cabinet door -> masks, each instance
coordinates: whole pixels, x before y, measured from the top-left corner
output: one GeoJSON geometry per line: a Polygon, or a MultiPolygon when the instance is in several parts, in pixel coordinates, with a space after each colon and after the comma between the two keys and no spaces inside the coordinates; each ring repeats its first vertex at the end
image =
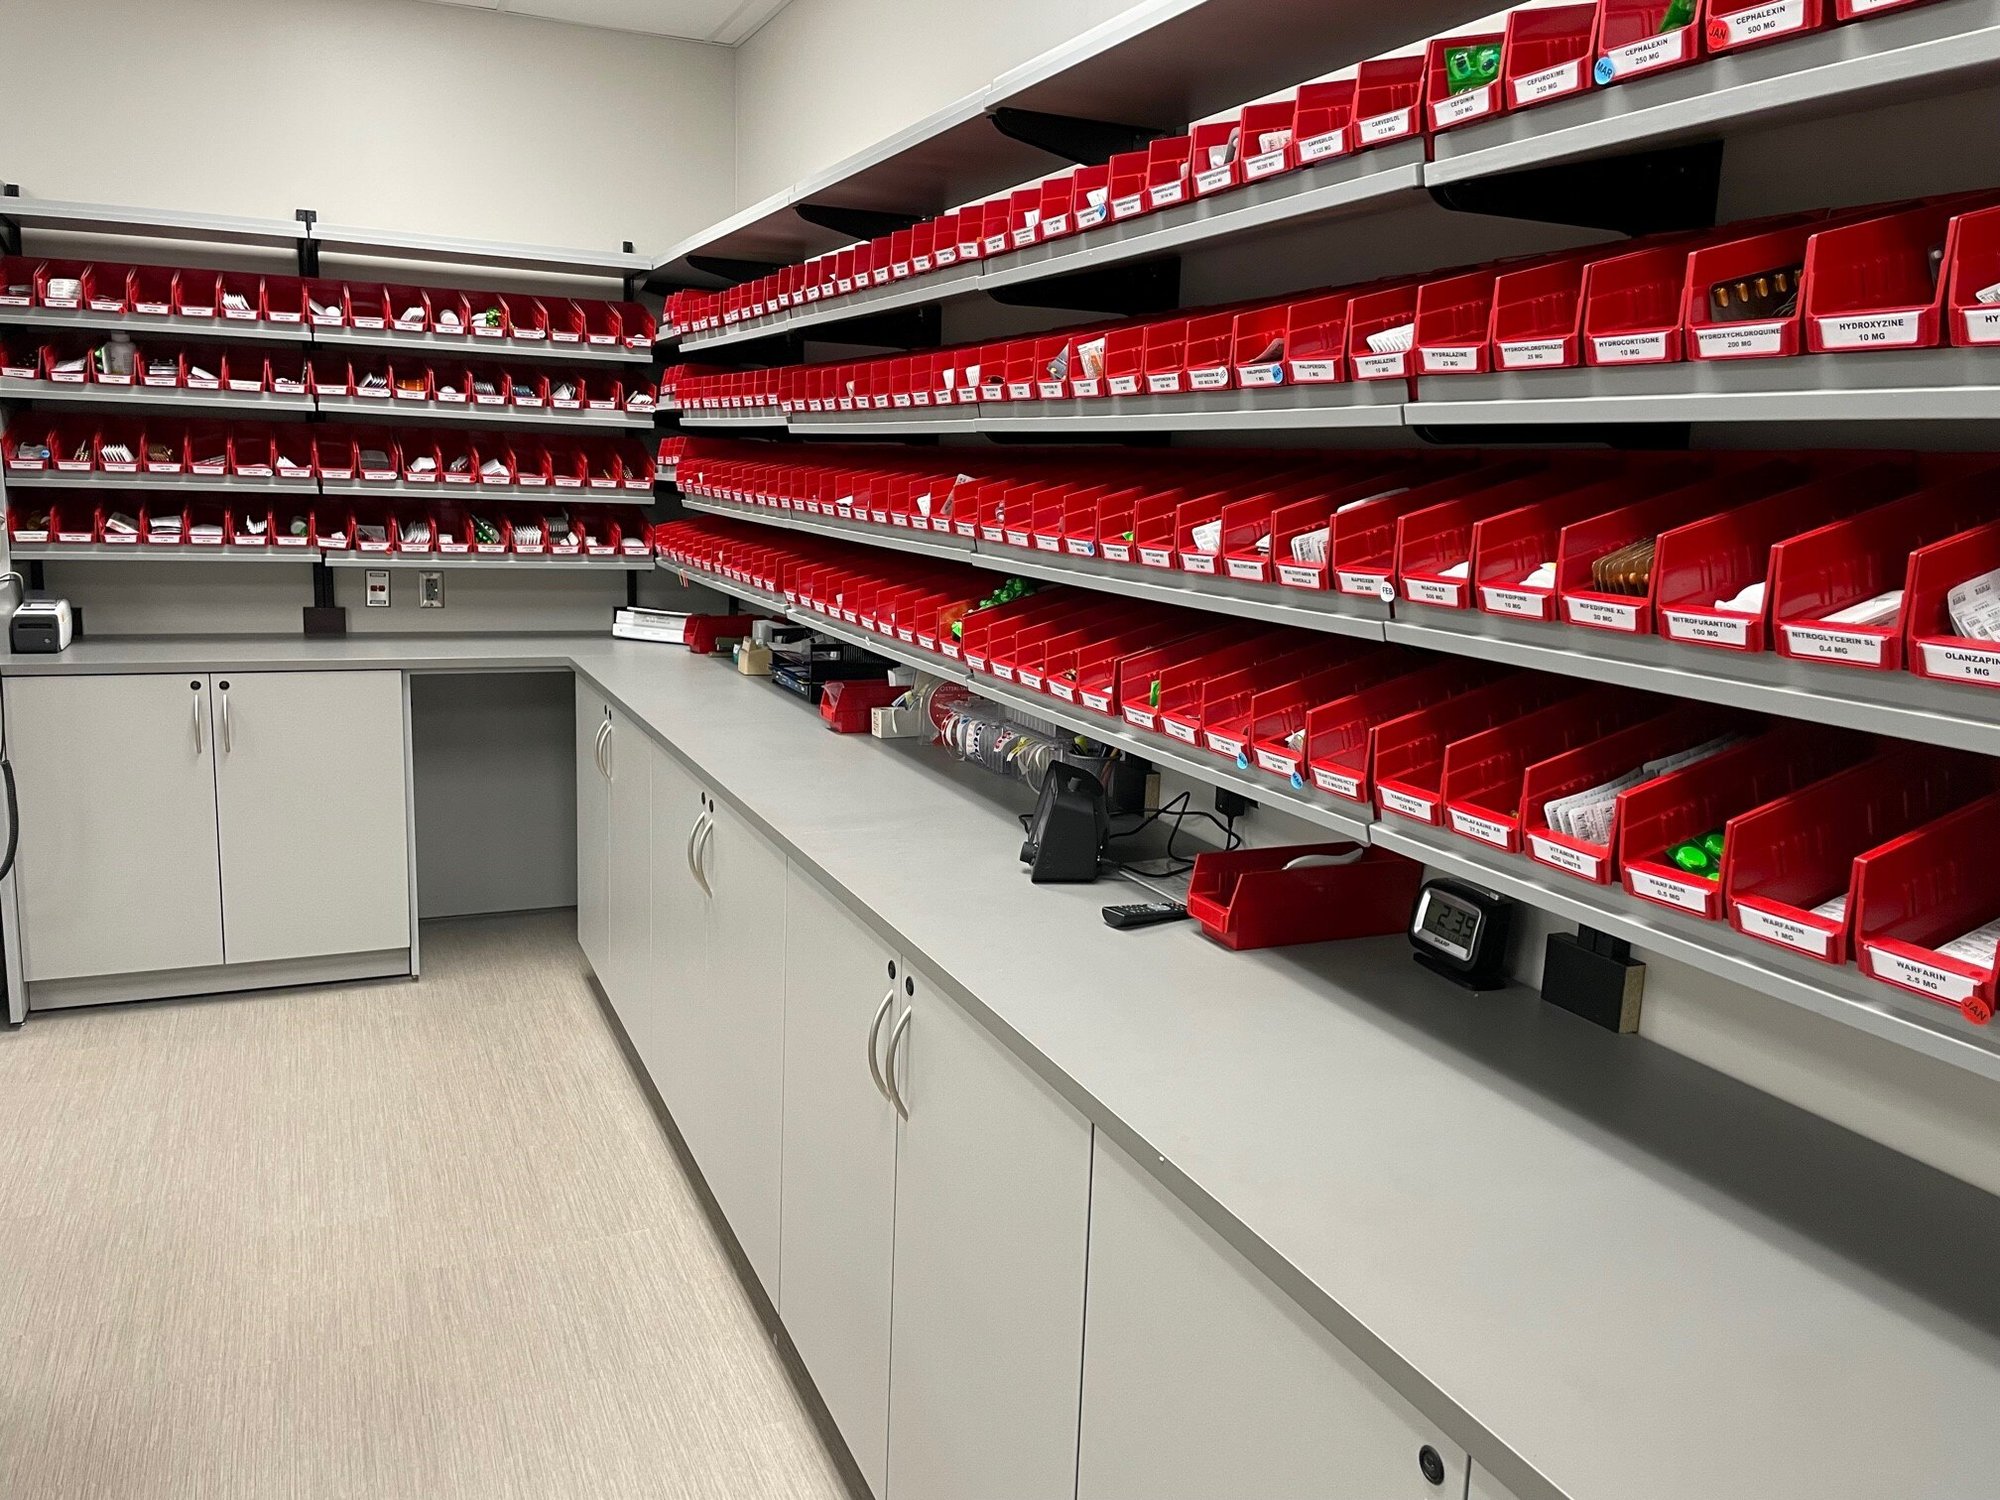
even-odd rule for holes
{"type": "Polygon", "coordinates": [[[578,682],[575,692],[576,742],[578,940],[587,960],[602,984],[608,964],[609,914],[608,878],[610,795],[600,751],[610,712],[603,697],[578,682]]]}
{"type": "Polygon", "coordinates": [[[695,865],[708,889],[708,982],[687,1007],[695,1056],[688,1097],[674,1108],[694,1157],[744,1253],[775,1302],[779,1291],[779,1213],[783,1105],[785,857],[735,810],[711,796],[710,828],[695,846],[695,865]]]}
{"type": "Polygon", "coordinates": [[[213,674],[218,825],[220,832],[225,953],[231,964],[406,948],[411,944],[404,696],[401,674],[392,670],[213,674]]]}
{"type": "Polygon", "coordinates": [[[1465,1494],[1468,1460],[1358,1358],[1258,1272],[1132,1159],[1099,1136],[1093,1178],[1078,1500],[1208,1500],[1223,1494],[1255,1495],[1262,1500],[1436,1500],[1465,1494]],[[1428,1444],[1442,1466],[1438,1484],[1427,1477],[1422,1451],[1428,1444]]]}
{"type": "Polygon", "coordinates": [[[678,1125],[695,1085],[693,1075],[697,1064],[693,1007],[708,990],[708,899],[697,884],[692,867],[692,844],[706,810],[706,796],[690,772],[674,756],[652,746],[651,938],[653,1002],[638,1030],[628,1029],[655,1087],[678,1125]]]}
{"type": "Polygon", "coordinates": [[[895,1212],[897,1115],[871,1077],[866,1050],[872,1036],[879,1058],[892,1022],[908,999],[897,954],[796,864],[788,871],[784,904],[784,982],[785,986],[780,1310],[783,1322],[872,1493],[884,1497],[888,1430],[891,1281],[895,1212]]]}
{"type": "Polygon", "coordinates": [[[599,977],[629,1033],[630,1017],[653,1008],[654,992],[651,964],[652,878],[651,768],[655,746],[627,716],[613,708],[602,754],[609,774],[607,861],[608,916],[606,963],[599,977]]]}
{"type": "Polygon", "coordinates": [[[900,1134],[896,1195],[888,1500],[1069,1500],[1074,1494],[1092,1136],[1089,1125],[997,1040],[917,973],[909,1025],[897,1057],[899,1089],[909,1112],[900,1134]]]}
{"type": "Polygon", "coordinates": [[[25,976],[28,982],[218,965],[224,960],[209,684],[205,675],[159,675],[8,678],[4,684],[7,748],[17,777],[20,835],[16,866],[25,976]]]}

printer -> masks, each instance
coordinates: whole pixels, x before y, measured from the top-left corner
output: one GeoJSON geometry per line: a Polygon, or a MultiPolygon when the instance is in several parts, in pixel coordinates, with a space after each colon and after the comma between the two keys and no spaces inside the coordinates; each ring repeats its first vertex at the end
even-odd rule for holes
{"type": "Polygon", "coordinates": [[[53,653],[62,651],[71,643],[74,625],[71,607],[66,599],[27,600],[17,608],[11,617],[10,648],[17,653],[53,653]]]}

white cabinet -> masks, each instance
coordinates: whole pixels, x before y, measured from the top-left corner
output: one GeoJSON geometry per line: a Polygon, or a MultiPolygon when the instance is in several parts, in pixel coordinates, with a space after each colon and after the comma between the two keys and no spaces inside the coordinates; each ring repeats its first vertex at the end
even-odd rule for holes
{"type": "Polygon", "coordinates": [[[602,747],[610,726],[610,709],[604,698],[578,681],[575,691],[576,745],[578,941],[592,969],[602,979],[608,964],[609,934],[609,873],[610,784],[602,747]]]}
{"type": "Polygon", "coordinates": [[[1475,1465],[1472,1470],[1468,1492],[1468,1500],[1515,1500],[1513,1493],[1475,1465]]]}
{"type": "Polygon", "coordinates": [[[608,793],[606,932],[604,963],[598,975],[614,1007],[629,1030],[632,1016],[645,1014],[655,1002],[651,957],[651,763],[656,747],[625,714],[612,708],[602,746],[608,793]]]}
{"type": "MultiPolygon", "coordinates": [[[[20,787],[21,843],[18,866],[26,978],[33,985],[407,950],[411,946],[405,708],[399,672],[297,672],[8,678],[5,684],[8,744],[20,787]]],[[[224,974],[45,992],[40,1003],[62,1004],[230,986],[224,974]]]]}
{"type": "Polygon", "coordinates": [[[876,1077],[889,1029],[911,996],[897,953],[795,863],[787,875],[784,905],[784,1062],[780,1311],[786,1329],[873,1494],[884,1497],[887,1460],[891,1294],[896,1188],[897,1115],[876,1077]]]}
{"type": "Polygon", "coordinates": [[[403,683],[396,672],[215,673],[211,678],[225,960],[233,964],[408,948],[411,935],[403,683]]]}
{"type": "Polygon", "coordinates": [[[891,1065],[907,1112],[899,1143],[896,1195],[888,1478],[885,1500],[1068,1500],[1074,1494],[1091,1164],[1091,1126],[988,1032],[917,972],[908,1009],[892,1032],[891,1065]]]}
{"type": "Polygon", "coordinates": [[[1077,1500],[1209,1500],[1224,1494],[1255,1495],[1260,1500],[1454,1500],[1467,1492],[1467,1456],[1135,1162],[1100,1135],[1093,1184],[1077,1500]]]}
{"type": "Polygon", "coordinates": [[[8,678],[4,685],[7,748],[17,779],[20,835],[16,870],[22,922],[24,973],[29,982],[219,965],[224,958],[209,682],[204,674],[8,678]]]}
{"type": "Polygon", "coordinates": [[[656,1015],[634,1039],[656,1087],[752,1268],[775,1300],[779,1274],[779,1183],[782,1156],[783,948],[783,855],[666,752],[654,751],[652,813],[652,974],[656,1015]]]}

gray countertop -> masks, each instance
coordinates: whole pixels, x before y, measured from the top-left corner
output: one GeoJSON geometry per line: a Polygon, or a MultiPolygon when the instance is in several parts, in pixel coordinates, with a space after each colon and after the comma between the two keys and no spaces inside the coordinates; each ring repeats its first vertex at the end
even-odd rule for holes
{"type": "Polygon", "coordinates": [[[1400,938],[1234,955],[1183,926],[1120,935],[1100,922],[1105,887],[1030,887],[1013,854],[1020,834],[993,786],[918,745],[828,734],[795,698],[675,649],[590,636],[197,639],[81,642],[59,657],[0,657],[0,673],[387,667],[443,671],[573,667],[858,906],[1082,1109],[1525,1500],[1979,1500],[2000,1490],[2000,1200],[1638,1039],[1615,1037],[1554,1010],[1526,991],[1471,997],[1415,969],[1400,938]]]}

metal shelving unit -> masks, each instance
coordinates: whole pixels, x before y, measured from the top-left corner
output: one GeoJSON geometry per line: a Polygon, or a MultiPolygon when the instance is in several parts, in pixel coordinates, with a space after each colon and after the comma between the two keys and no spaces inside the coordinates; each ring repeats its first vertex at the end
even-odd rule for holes
{"type": "Polygon", "coordinates": [[[90,383],[72,384],[0,377],[0,400],[24,401],[38,406],[53,405],[147,408],[172,408],[187,411],[230,413],[254,418],[282,414],[308,414],[316,409],[310,394],[234,393],[225,390],[205,391],[141,386],[109,386],[90,383]]]}
{"type": "Polygon", "coordinates": [[[426,358],[461,357],[480,362],[525,360],[578,365],[651,365],[651,350],[535,341],[480,339],[474,336],[424,332],[325,327],[313,329],[312,339],[315,344],[415,353],[426,358]]]}
{"type": "Polygon", "coordinates": [[[326,396],[316,397],[319,412],[368,420],[543,429],[639,431],[652,428],[652,414],[623,411],[564,411],[506,406],[451,405],[432,402],[399,402],[390,397],[326,396]]]}
{"type": "Polygon", "coordinates": [[[7,196],[0,204],[0,215],[20,226],[49,232],[150,238],[294,250],[308,234],[304,221],[269,219],[7,196]]]}
{"type": "Polygon", "coordinates": [[[486,500],[510,502],[542,502],[558,509],[576,505],[649,505],[652,501],[650,494],[622,489],[560,489],[549,486],[491,485],[452,486],[402,481],[328,480],[318,480],[318,493],[331,498],[427,499],[473,507],[486,500]]]}
{"type": "Polygon", "coordinates": [[[23,543],[15,541],[10,552],[15,561],[88,561],[277,564],[312,565],[321,561],[322,553],[313,549],[289,551],[266,547],[256,548],[182,544],[166,546],[138,542],[123,544],[23,543]]]}
{"type": "Polygon", "coordinates": [[[1392,380],[1159,395],[1147,394],[1111,398],[1012,402],[978,408],[977,431],[990,434],[1170,432],[1241,432],[1361,429],[1377,431],[1404,428],[1404,381],[1392,380]]]}
{"type": "Polygon", "coordinates": [[[317,481],[202,476],[193,474],[117,473],[51,470],[38,471],[7,471],[6,483],[9,490],[33,490],[48,489],[129,493],[179,493],[220,496],[286,496],[314,500],[321,492],[317,481]]]}
{"type": "Polygon", "coordinates": [[[437,262],[543,272],[556,275],[642,277],[652,268],[652,259],[629,249],[618,252],[497,242],[450,236],[424,235],[314,222],[309,234],[315,249],[324,255],[382,257],[399,260],[437,262]]]}
{"type": "Polygon", "coordinates": [[[664,413],[676,417],[682,427],[737,430],[754,429],[770,429],[783,430],[787,425],[785,415],[775,408],[763,410],[677,411],[661,408],[664,413]]]}
{"type": "Polygon", "coordinates": [[[512,554],[489,556],[446,554],[358,554],[349,552],[324,554],[328,567],[347,569],[490,570],[513,572],[578,572],[611,573],[651,572],[655,568],[652,557],[590,557],[578,555],[521,556],[512,554]]]}
{"type": "Polygon", "coordinates": [[[760,524],[954,561],[977,562],[975,544],[971,538],[876,525],[870,522],[711,499],[683,494],[680,502],[688,510],[742,519],[760,524]]]}
{"type": "Polygon", "coordinates": [[[133,337],[215,344],[260,343],[305,344],[312,334],[305,324],[276,324],[259,321],[188,318],[172,315],[164,317],[134,313],[10,306],[0,308],[0,327],[19,327],[46,334],[125,331],[133,337]]]}

